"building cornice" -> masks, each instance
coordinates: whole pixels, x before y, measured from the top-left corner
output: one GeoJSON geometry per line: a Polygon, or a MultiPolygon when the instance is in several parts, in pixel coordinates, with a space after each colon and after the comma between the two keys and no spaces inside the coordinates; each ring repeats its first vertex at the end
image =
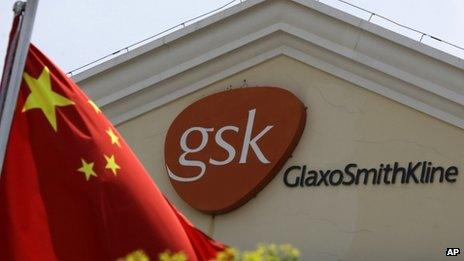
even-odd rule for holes
{"type": "Polygon", "coordinates": [[[281,55],[287,56],[336,76],[461,128],[464,128],[464,64],[462,60],[320,3],[314,1],[292,0],[258,1],[250,0],[219,13],[151,43],[136,49],[75,76],[75,80],[88,92],[105,111],[116,125],[121,123],[253,66],[281,55]],[[127,72],[129,64],[135,68],[154,68],[118,85],[115,79],[127,72]],[[196,71],[202,71],[201,80],[188,76],[196,71]],[[173,63],[159,64],[167,59],[172,59],[173,63]],[[250,24],[246,29],[242,24],[250,24]]]}

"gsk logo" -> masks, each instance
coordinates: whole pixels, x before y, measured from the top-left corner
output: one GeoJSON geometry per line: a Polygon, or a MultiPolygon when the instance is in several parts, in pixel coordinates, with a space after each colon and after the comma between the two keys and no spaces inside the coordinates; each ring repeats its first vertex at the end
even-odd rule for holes
{"type": "MultiPolygon", "coordinates": [[[[228,154],[224,160],[217,160],[210,157],[208,161],[209,164],[219,166],[223,166],[232,162],[236,157],[236,150],[231,144],[224,140],[223,133],[227,131],[232,131],[240,135],[240,130],[239,126],[229,125],[220,128],[215,132],[215,128],[195,127],[191,127],[183,133],[180,139],[180,146],[183,152],[179,158],[179,164],[186,167],[190,166],[199,168],[199,173],[191,177],[181,177],[175,174],[167,167],[168,174],[174,180],[182,182],[191,182],[200,179],[206,173],[206,163],[199,160],[188,160],[187,157],[190,154],[200,153],[208,145],[209,137],[209,132],[214,134],[216,145],[220,147],[228,154]],[[188,138],[195,134],[196,131],[199,134],[201,138],[198,146],[194,148],[189,147],[188,143],[188,138]]],[[[254,152],[260,162],[264,164],[268,164],[271,163],[266,157],[260,148],[257,142],[274,126],[270,125],[267,126],[253,138],[251,136],[255,119],[256,109],[253,109],[248,112],[248,118],[239,161],[239,164],[247,164],[248,153],[250,149],[254,152]]]]}
{"type": "Polygon", "coordinates": [[[229,90],[211,95],[201,99],[190,105],[175,118],[168,131],[165,143],[165,157],[166,169],[172,184],[178,195],[194,208],[207,213],[223,213],[231,210],[245,203],[254,196],[276,175],[293,151],[304,129],[306,118],[306,109],[296,96],[284,89],[273,87],[255,87],[229,90]]]}

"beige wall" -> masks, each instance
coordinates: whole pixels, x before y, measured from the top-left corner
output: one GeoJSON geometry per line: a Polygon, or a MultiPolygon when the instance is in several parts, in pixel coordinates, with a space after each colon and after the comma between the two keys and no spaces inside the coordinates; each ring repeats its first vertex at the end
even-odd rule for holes
{"type": "Polygon", "coordinates": [[[464,196],[464,184],[461,172],[455,184],[446,183],[397,185],[300,188],[291,189],[284,186],[281,171],[268,186],[244,206],[232,212],[212,218],[189,207],[176,194],[170,184],[164,166],[164,138],[170,123],[188,105],[204,96],[226,89],[230,86],[241,86],[245,78],[249,86],[266,85],[283,87],[295,93],[309,108],[307,125],[301,140],[292,157],[283,168],[297,164],[306,164],[315,169],[343,168],[347,163],[353,162],[365,167],[376,167],[381,163],[402,162],[429,160],[438,165],[457,165],[464,172],[464,130],[460,129],[289,58],[280,56],[138,117],[118,126],[121,133],[137,154],[161,189],[175,205],[199,227],[225,243],[247,249],[260,242],[291,243],[301,249],[305,260],[435,260],[444,258],[445,247],[464,247],[464,213],[462,200],[464,196]]]}

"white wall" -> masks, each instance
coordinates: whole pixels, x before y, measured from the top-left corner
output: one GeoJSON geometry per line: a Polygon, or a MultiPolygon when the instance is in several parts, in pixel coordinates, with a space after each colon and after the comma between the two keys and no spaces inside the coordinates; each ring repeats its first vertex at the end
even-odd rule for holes
{"type": "Polygon", "coordinates": [[[212,218],[189,207],[177,195],[171,186],[164,168],[164,138],[170,124],[185,107],[204,96],[223,90],[231,85],[237,87],[246,79],[248,85],[279,86],[295,93],[309,108],[306,130],[292,157],[283,168],[297,164],[306,164],[316,169],[342,168],[348,163],[353,162],[366,167],[376,167],[381,163],[419,161],[428,160],[437,165],[455,165],[464,171],[464,130],[434,118],[287,57],[280,56],[239,73],[161,107],[121,124],[117,127],[144,164],[160,188],[177,207],[191,219],[197,226],[225,243],[247,249],[259,242],[292,243],[302,250],[304,260],[436,260],[444,258],[445,247],[462,247],[464,240],[464,212],[462,208],[464,189],[461,173],[455,184],[448,183],[396,185],[301,188],[286,188],[282,181],[282,170],[274,179],[257,197],[235,211],[212,218]]]}

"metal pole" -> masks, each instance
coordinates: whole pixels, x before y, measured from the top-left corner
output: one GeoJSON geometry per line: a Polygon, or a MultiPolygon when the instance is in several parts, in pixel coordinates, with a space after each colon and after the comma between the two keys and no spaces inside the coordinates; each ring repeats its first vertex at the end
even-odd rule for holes
{"type": "MultiPolygon", "coordinates": [[[[9,83],[6,88],[6,96],[0,123],[0,176],[2,171],[9,135],[12,121],[15,109],[20,86],[22,81],[22,77],[28,52],[33,27],[38,4],[39,0],[28,0],[26,4],[25,10],[19,26],[20,29],[17,47],[14,58],[9,83]]],[[[19,4],[15,4],[16,7],[19,4]]]]}
{"type": "Polygon", "coordinates": [[[26,3],[18,1],[13,6],[14,15],[10,37],[7,47],[3,71],[0,86],[0,120],[1,122],[1,117],[3,110],[6,94],[7,87],[10,81],[11,71],[13,63],[14,56],[18,41],[20,29],[22,15],[25,9],[26,3]]]}

